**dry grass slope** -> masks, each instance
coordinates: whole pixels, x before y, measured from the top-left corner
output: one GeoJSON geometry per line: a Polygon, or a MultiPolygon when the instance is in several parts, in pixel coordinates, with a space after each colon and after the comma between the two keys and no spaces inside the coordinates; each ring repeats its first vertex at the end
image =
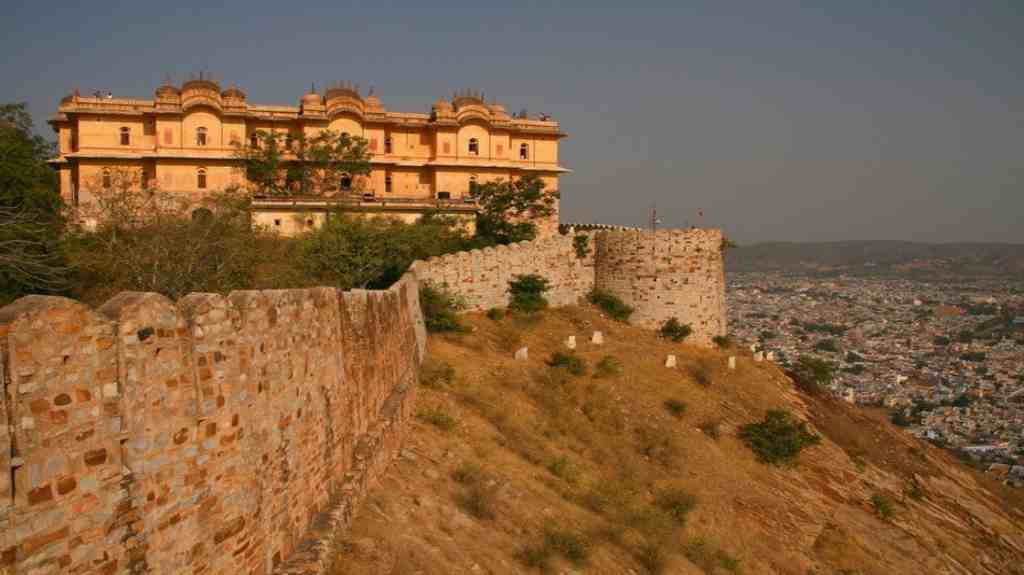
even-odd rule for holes
{"type": "Polygon", "coordinates": [[[605,319],[590,307],[548,310],[539,320],[468,316],[469,332],[431,339],[419,409],[423,415],[400,459],[365,503],[339,552],[335,575],[388,574],[515,573],[849,574],[966,573],[997,575],[1024,574],[1024,506],[1016,499],[938,450],[901,433],[878,416],[824,399],[802,396],[776,367],[740,356],[735,372],[725,369],[728,352],[698,349],[657,338],[654,333],[605,319]],[[736,436],[740,425],[760,420],[769,409],[784,409],[807,421],[822,441],[805,449],[794,466],[762,465],[736,436]],[[568,335],[576,334],[585,373],[548,364],[568,335]],[[528,344],[530,360],[513,362],[511,350],[528,344]],[[605,345],[589,344],[593,329],[605,332],[605,345]],[[668,352],[680,357],[676,370],[663,367],[668,352]],[[439,426],[438,413],[459,423],[439,426]],[[886,501],[887,511],[880,514],[878,501],[886,501]]]}

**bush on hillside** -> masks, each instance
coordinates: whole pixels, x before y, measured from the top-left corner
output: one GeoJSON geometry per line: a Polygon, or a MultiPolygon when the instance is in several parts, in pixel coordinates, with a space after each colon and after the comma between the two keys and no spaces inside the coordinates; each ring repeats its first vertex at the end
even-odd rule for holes
{"type": "Polygon", "coordinates": [[[596,365],[594,377],[605,377],[614,376],[620,374],[622,370],[622,363],[614,357],[609,355],[604,355],[596,365]]]}
{"type": "Polygon", "coordinates": [[[663,337],[677,343],[684,341],[692,332],[692,327],[688,324],[681,324],[676,317],[671,317],[663,323],[658,333],[663,337]]]}
{"type": "Polygon", "coordinates": [[[548,303],[544,295],[550,288],[548,280],[537,274],[518,274],[510,281],[508,290],[511,295],[509,309],[528,314],[534,313],[547,308],[548,303]]]}
{"type": "Polygon", "coordinates": [[[687,404],[679,399],[671,398],[664,401],[663,404],[667,411],[674,417],[679,418],[687,411],[687,404]]]}
{"type": "Polygon", "coordinates": [[[668,514],[678,525],[685,525],[687,515],[696,507],[697,501],[696,497],[689,493],[681,489],[675,488],[669,488],[659,493],[655,498],[654,502],[656,506],[668,514]]]}
{"type": "Polygon", "coordinates": [[[460,299],[443,287],[424,282],[419,286],[419,296],[421,309],[427,330],[432,333],[462,331],[464,328],[459,319],[457,314],[464,306],[460,299]]]}
{"type": "Polygon", "coordinates": [[[831,383],[834,374],[835,366],[830,362],[810,356],[800,356],[795,365],[786,373],[794,382],[797,388],[810,395],[818,395],[822,393],[825,386],[831,383]]]}
{"type": "Polygon", "coordinates": [[[547,362],[549,366],[556,368],[562,368],[573,375],[580,376],[586,374],[586,365],[583,359],[571,353],[559,352],[555,352],[547,362]]]}
{"type": "Polygon", "coordinates": [[[711,386],[712,380],[711,367],[707,361],[702,359],[688,369],[695,382],[704,387],[711,386]]]}
{"type": "Polygon", "coordinates": [[[758,459],[764,463],[776,465],[792,464],[796,461],[801,450],[820,441],[818,436],[808,431],[806,422],[800,421],[790,413],[782,410],[769,410],[762,421],[743,425],[739,431],[739,437],[757,455],[758,459]]]}
{"type": "Polygon", "coordinates": [[[613,319],[622,322],[627,322],[634,311],[634,308],[626,304],[617,296],[604,290],[594,289],[588,295],[588,300],[593,304],[599,307],[613,319]]]}
{"type": "Polygon", "coordinates": [[[720,335],[718,336],[714,336],[712,342],[720,349],[726,349],[732,345],[732,340],[730,336],[726,335],[720,335]]]}

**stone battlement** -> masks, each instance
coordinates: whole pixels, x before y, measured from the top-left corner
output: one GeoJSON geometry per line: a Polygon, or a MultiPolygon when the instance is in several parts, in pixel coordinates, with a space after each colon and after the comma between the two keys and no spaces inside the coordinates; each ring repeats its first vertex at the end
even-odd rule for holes
{"type": "Polygon", "coordinates": [[[316,572],[331,555],[320,546],[301,539],[317,524],[345,524],[354,506],[397,453],[410,416],[425,340],[416,280],[408,274],[389,290],[341,292],[331,288],[234,292],[228,295],[190,294],[176,303],[153,293],[121,293],[96,311],[65,297],[27,296],[0,310],[0,369],[4,393],[0,397],[0,520],[0,573],[206,573],[211,574],[316,572]]]}
{"type": "Polygon", "coordinates": [[[464,299],[469,310],[482,310],[509,305],[508,282],[519,274],[535,274],[545,277],[552,284],[546,298],[555,307],[575,304],[596,288],[611,292],[636,309],[631,322],[654,329],[672,316],[693,327],[693,342],[710,346],[714,337],[726,333],[724,263],[721,251],[723,235],[719,229],[668,229],[655,231],[614,226],[584,226],[581,230],[565,224],[561,228],[566,233],[536,240],[448,255],[414,263],[410,270],[420,280],[446,286],[464,299]],[[586,236],[588,251],[582,258],[576,253],[575,236],[586,236]]]}

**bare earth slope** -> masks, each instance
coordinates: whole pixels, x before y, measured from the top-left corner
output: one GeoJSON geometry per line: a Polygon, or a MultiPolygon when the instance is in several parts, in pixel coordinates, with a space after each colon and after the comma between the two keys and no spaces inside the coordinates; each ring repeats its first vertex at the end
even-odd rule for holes
{"type": "Polygon", "coordinates": [[[944,452],[902,433],[876,414],[800,394],[777,367],[734,352],[709,351],[664,341],[647,331],[606,320],[592,309],[551,310],[536,322],[468,316],[469,333],[431,338],[418,407],[420,414],[403,455],[363,505],[336,559],[335,574],[561,573],[932,574],[1024,574],[1024,510],[1020,496],[962,466],[944,452]],[[785,409],[806,420],[822,441],[804,450],[794,467],[761,464],[737,436],[738,426],[762,419],[767,409],[785,409]],[[578,376],[545,363],[574,334],[587,372],[578,376]],[[528,344],[530,359],[514,362],[511,351],[528,344]],[[680,357],[676,369],[663,367],[668,352],[680,357]],[[736,371],[725,369],[729,353],[740,355],[736,371]],[[604,331],[604,345],[589,343],[594,329],[604,331]]]}

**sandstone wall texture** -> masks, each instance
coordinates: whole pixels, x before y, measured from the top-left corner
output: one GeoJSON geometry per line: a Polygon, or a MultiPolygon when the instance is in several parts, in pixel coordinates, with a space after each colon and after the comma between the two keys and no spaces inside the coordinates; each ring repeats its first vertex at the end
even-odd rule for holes
{"type": "Polygon", "coordinates": [[[650,230],[596,226],[532,241],[449,255],[414,263],[411,270],[419,280],[446,286],[451,291],[463,297],[469,310],[484,310],[494,307],[506,307],[509,301],[508,282],[517,274],[538,274],[548,279],[553,287],[546,297],[553,306],[573,305],[596,287],[613,293],[635,308],[631,323],[654,328],[673,316],[694,328],[691,342],[711,346],[713,337],[726,334],[724,263],[721,251],[723,233],[718,229],[650,230]],[[576,234],[588,237],[589,254],[581,259],[573,246],[576,234]]]}
{"type": "Polygon", "coordinates": [[[588,257],[578,258],[573,243],[573,234],[556,234],[536,240],[457,253],[415,262],[410,270],[419,280],[438,285],[445,285],[464,299],[468,310],[484,310],[494,307],[506,307],[509,301],[508,284],[516,275],[538,274],[550,280],[551,288],[546,297],[552,306],[574,305],[593,288],[594,282],[593,246],[588,257]]]}
{"type": "Polygon", "coordinates": [[[0,573],[27,574],[199,573],[217,575],[318,572],[331,555],[324,540],[335,526],[346,524],[358,500],[398,451],[410,412],[425,341],[416,280],[409,274],[389,290],[340,292],[330,288],[234,292],[228,295],[192,294],[175,303],[154,293],[122,293],[96,311],[70,299],[30,295],[0,310],[0,370],[3,385],[0,438],[0,573]]]}
{"type": "Polygon", "coordinates": [[[661,230],[655,232],[638,230],[596,231],[595,286],[613,293],[635,308],[631,323],[653,328],[659,327],[665,320],[675,316],[681,323],[690,325],[694,331],[689,341],[710,347],[713,337],[726,334],[724,262],[721,249],[724,234],[716,229],[661,230]]]}

